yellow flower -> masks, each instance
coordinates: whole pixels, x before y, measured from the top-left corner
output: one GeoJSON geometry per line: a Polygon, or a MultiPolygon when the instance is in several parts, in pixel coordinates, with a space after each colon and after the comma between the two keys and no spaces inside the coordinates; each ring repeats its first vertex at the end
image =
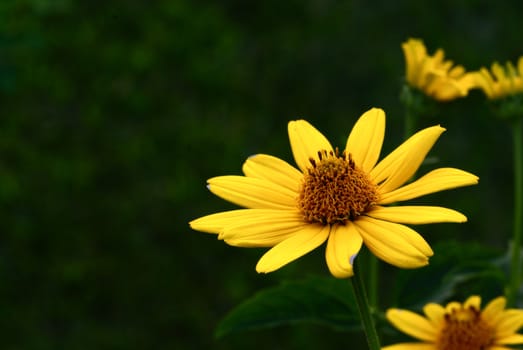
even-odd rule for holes
{"type": "Polygon", "coordinates": [[[349,136],[344,151],[334,148],[320,132],[304,120],[292,121],[287,125],[292,151],[299,170],[280,159],[269,155],[259,154],[248,158],[243,166],[244,176],[219,176],[208,180],[208,189],[219,197],[246,208],[209,215],[190,222],[192,229],[210,233],[218,233],[218,238],[233,246],[248,247],[273,247],[264,254],[256,266],[258,272],[266,273],[274,271],[311,251],[327,241],[326,260],[331,273],[338,278],[353,276],[352,264],[363,243],[378,257],[389,263],[402,268],[416,268],[428,264],[428,259],[433,253],[430,247],[418,233],[402,224],[423,224],[437,222],[465,222],[467,217],[451,209],[433,206],[384,206],[431,193],[477,183],[478,177],[464,171],[451,168],[437,169],[402,187],[414,174],[444,129],[439,126],[430,127],[418,132],[378,163],[385,127],[385,113],[380,109],[374,108],[363,114],[357,122],[349,136]]]}
{"type": "Polygon", "coordinates": [[[486,96],[491,100],[500,99],[512,95],[523,93],[523,56],[518,59],[517,70],[511,62],[507,63],[505,67],[496,62],[492,64],[491,71],[483,67],[480,71],[474,73],[474,78],[477,86],[482,89],[486,96]]]}
{"type": "Polygon", "coordinates": [[[408,84],[422,91],[427,95],[438,101],[449,101],[458,98],[467,96],[468,92],[474,85],[474,80],[470,73],[466,73],[464,68],[459,65],[453,67],[453,62],[449,60],[444,60],[444,50],[438,49],[433,56],[429,56],[422,40],[412,38],[402,44],[402,48],[404,53],[406,64],[406,79],[408,84]]]}
{"type": "Polygon", "coordinates": [[[523,344],[523,335],[515,333],[523,326],[523,310],[517,309],[509,309],[505,310],[506,298],[500,297],[493,300],[481,311],[480,306],[482,299],[478,296],[471,296],[463,304],[456,302],[450,302],[445,307],[431,302],[423,308],[426,318],[407,310],[389,309],[386,314],[387,319],[397,328],[403,332],[422,341],[415,343],[402,343],[384,347],[382,350],[510,350],[505,345],[523,344]]]}

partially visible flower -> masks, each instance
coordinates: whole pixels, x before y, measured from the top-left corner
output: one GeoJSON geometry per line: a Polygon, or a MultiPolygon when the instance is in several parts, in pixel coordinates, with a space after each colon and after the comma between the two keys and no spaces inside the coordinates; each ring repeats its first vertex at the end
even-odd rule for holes
{"type": "Polygon", "coordinates": [[[504,98],[513,95],[523,93],[523,55],[518,59],[517,68],[510,62],[506,63],[505,68],[497,62],[493,63],[490,71],[486,68],[482,67],[478,72],[473,73],[476,84],[485,94],[489,99],[494,100],[504,98]]]}
{"type": "Polygon", "coordinates": [[[506,345],[523,344],[523,335],[516,332],[523,326],[523,309],[505,309],[506,303],[506,297],[499,297],[493,300],[481,311],[481,298],[477,296],[471,296],[462,304],[458,302],[450,302],[444,307],[438,304],[432,303],[427,304],[423,309],[425,317],[407,310],[389,309],[386,314],[387,319],[397,328],[403,332],[422,341],[411,343],[401,343],[384,347],[381,350],[510,350],[506,345]]]}
{"type": "Polygon", "coordinates": [[[444,50],[438,49],[433,56],[429,56],[422,40],[412,38],[402,44],[402,48],[404,53],[406,64],[406,80],[409,85],[420,90],[425,94],[436,100],[443,102],[466,96],[471,88],[474,87],[474,80],[470,74],[460,65],[453,66],[453,62],[449,60],[444,60],[444,50]]]}
{"type": "Polygon", "coordinates": [[[276,270],[327,242],[326,253],[327,265],[334,276],[340,278],[353,276],[353,262],[363,243],[378,257],[393,265],[404,268],[416,268],[428,264],[428,257],[433,254],[431,247],[417,232],[402,224],[423,224],[439,222],[465,222],[467,217],[456,211],[438,206],[384,206],[440,191],[478,183],[478,177],[453,167],[436,169],[411,183],[403,185],[413,176],[436,141],[445,129],[439,126],[429,127],[415,134],[378,163],[385,132],[385,113],[380,109],[373,108],[362,115],[350,133],[343,151],[333,148],[330,143],[321,133],[305,120],[292,121],[287,125],[292,151],[299,170],[279,158],[262,154],[251,156],[243,165],[244,176],[220,176],[208,180],[208,187],[213,194],[245,208],[204,216],[189,223],[194,230],[218,234],[218,238],[231,245],[243,247],[272,247],[259,261],[256,268],[258,272],[267,273],[276,270]]]}

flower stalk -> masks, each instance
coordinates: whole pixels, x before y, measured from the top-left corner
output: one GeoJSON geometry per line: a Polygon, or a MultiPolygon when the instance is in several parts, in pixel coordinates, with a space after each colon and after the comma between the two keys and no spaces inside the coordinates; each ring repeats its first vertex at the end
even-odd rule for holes
{"type": "Polygon", "coordinates": [[[501,119],[509,121],[513,135],[514,201],[513,235],[510,256],[510,275],[507,290],[507,301],[510,306],[515,305],[522,278],[521,255],[521,243],[523,232],[523,139],[523,55],[518,60],[516,68],[510,61],[503,66],[496,62],[491,65],[491,69],[483,68],[472,75],[477,87],[481,89],[492,103],[496,116],[501,119]]]}
{"type": "Polygon", "coordinates": [[[416,128],[416,122],[417,116],[416,109],[419,109],[419,106],[417,104],[418,100],[416,100],[411,87],[409,85],[405,84],[402,89],[401,96],[400,94],[400,99],[403,103],[405,107],[404,133],[404,140],[411,136],[414,132],[416,128]]]}
{"type": "Polygon", "coordinates": [[[521,243],[523,227],[523,141],[523,118],[515,118],[512,122],[513,141],[514,177],[514,210],[513,237],[511,257],[511,278],[508,299],[509,305],[515,305],[521,281],[521,243]]]}
{"type": "Polygon", "coordinates": [[[436,101],[428,96],[418,88],[412,86],[406,81],[401,90],[400,97],[400,101],[403,105],[405,109],[404,128],[404,139],[407,139],[417,131],[418,127],[418,122],[421,116],[434,115],[436,108],[436,101]]]}
{"type": "Polygon", "coordinates": [[[378,299],[379,295],[378,294],[379,274],[378,270],[379,264],[378,259],[372,254],[368,254],[368,264],[369,268],[368,275],[369,273],[368,286],[368,296],[369,304],[371,308],[377,309],[378,305],[378,299]]]}
{"type": "Polygon", "coordinates": [[[359,268],[359,264],[355,261],[354,266],[354,276],[350,279],[362,322],[368,345],[370,350],[380,350],[381,348],[379,338],[375,326],[374,320],[372,316],[371,308],[368,301],[364,284],[361,276],[361,272],[359,268]]]}

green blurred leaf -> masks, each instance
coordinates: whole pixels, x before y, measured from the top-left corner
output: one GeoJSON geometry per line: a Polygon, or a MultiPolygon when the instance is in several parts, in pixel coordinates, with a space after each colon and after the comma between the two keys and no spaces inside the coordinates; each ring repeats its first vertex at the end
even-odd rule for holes
{"type": "Polygon", "coordinates": [[[252,297],[242,303],[230,312],[219,324],[215,333],[218,338],[227,334],[249,330],[274,327],[303,322],[309,322],[326,325],[338,330],[350,330],[359,329],[361,325],[359,315],[350,284],[347,280],[341,280],[323,277],[312,277],[303,281],[285,282],[278,286],[260,291],[252,297]]]}
{"type": "MultiPolygon", "coordinates": [[[[511,263],[513,251],[513,242],[514,241],[510,240],[507,245],[505,250],[502,255],[497,259],[496,264],[501,267],[505,274],[506,278],[505,284],[508,286],[510,284],[511,276],[511,263]]],[[[519,288],[517,294],[514,306],[518,308],[523,308],[523,282],[519,288]]],[[[520,248],[519,254],[520,258],[523,257],[523,248],[520,248]]]]}
{"type": "Polygon", "coordinates": [[[458,300],[463,300],[472,294],[482,295],[487,300],[503,294],[503,289],[506,282],[503,259],[501,253],[487,246],[468,242],[447,241],[439,243],[434,246],[435,255],[431,259],[430,265],[424,268],[415,270],[400,270],[395,285],[396,301],[399,306],[414,309],[419,309],[428,302],[443,303],[451,299],[458,300]]]}

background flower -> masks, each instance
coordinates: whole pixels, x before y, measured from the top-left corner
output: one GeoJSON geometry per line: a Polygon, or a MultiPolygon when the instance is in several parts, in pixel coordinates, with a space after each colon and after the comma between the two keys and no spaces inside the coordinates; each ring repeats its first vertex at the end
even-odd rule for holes
{"type": "Polygon", "coordinates": [[[383,350],[410,350],[414,349],[433,350],[471,350],[482,349],[487,350],[510,349],[507,345],[523,344],[523,334],[516,333],[523,325],[523,310],[517,309],[505,309],[506,300],[503,296],[492,300],[482,311],[480,305],[482,299],[478,296],[471,296],[463,304],[456,302],[450,302],[444,307],[438,304],[432,303],[427,304],[423,309],[425,317],[407,310],[389,309],[386,314],[387,319],[397,328],[403,332],[422,341],[418,343],[402,343],[384,347],[383,350]]]}
{"type": "Polygon", "coordinates": [[[489,99],[494,100],[517,94],[523,93],[523,55],[518,60],[516,68],[511,62],[507,62],[504,67],[497,62],[493,63],[490,70],[484,67],[479,70],[479,72],[474,72],[473,76],[477,86],[482,90],[489,99]]]}
{"type": "Polygon", "coordinates": [[[474,80],[470,74],[460,65],[454,65],[452,61],[444,59],[444,50],[438,49],[433,56],[428,55],[423,41],[412,38],[402,44],[402,48],[404,53],[406,66],[406,80],[409,85],[422,91],[427,95],[439,101],[448,101],[462,97],[467,96],[468,92],[474,85],[474,80]]]}

